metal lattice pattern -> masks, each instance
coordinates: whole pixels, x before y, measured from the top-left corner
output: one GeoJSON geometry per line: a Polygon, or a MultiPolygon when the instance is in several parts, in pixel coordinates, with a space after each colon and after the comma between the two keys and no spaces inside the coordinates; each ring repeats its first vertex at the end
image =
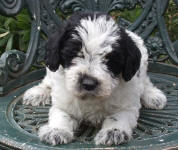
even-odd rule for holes
{"type": "MultiPolygon", "coordinates": [[[[154,82],[156,86],[163,90],[166,94],[168,99],[168,103],[166,108],[163,109],[165,110],[154,110],[142,108],[140,112],[140,117],[138,123],[138,125],[133,134],[134,140],[145,140],[150,138],[157,137],[167,134],[172,133],[178,130],[178,117],[177,119],[178,113],[178,82],[169,81],[168,79],[159,79],[159,77],[152,77],[152,81],[154,82]]],[[[22,105],[21,101],[22,101],[20,97],[16,102],[13,113],[14,115],[14,119],[19,126],[28,133],[36,135],[38,128],[43,124],[47,122],[48,114],[48,112],[50,105],[46,105],[45,107],[40,106],[38,107],[28,106],[22,105]]],[[[91,140],[99,129],[95,129],[94,127],[89,126],[89,127],[84,124],[83,123],[77,132],[76,131],[76,136],[78,136],[78,139],[83,141],[84,140],[91,140]]]]}

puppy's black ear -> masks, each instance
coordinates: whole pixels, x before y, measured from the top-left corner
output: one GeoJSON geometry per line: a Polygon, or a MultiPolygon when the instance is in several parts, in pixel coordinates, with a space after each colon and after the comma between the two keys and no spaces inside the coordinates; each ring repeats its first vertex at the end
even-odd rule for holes
{"type": "Polygon", "coordinates": [[[65,30],[66,29],[62,26],[61,26],[59,31],[58,31],[51,36],[48,40],[47,44],[46,45],[45,62],[47,67],[52,71],[56,71],[59,67],[59,64],[60,66],[62,59],[61,61],[60,50],[63,44],[63,37],[65,30]]]}
{"type": "Polygon", "coordinates": [[[132,39],[126,32],[124,28],[123,30],[122,27],[120,31],[121,39],[120,44],[121,48],[124,52],[125,58],[125,64],[123,69],[122,74],[124,80],[127,81],[131,80],[131,79],[135,74],[139,68],[140,67],[141,55],[140,51],[133,40],[132,39]]]}

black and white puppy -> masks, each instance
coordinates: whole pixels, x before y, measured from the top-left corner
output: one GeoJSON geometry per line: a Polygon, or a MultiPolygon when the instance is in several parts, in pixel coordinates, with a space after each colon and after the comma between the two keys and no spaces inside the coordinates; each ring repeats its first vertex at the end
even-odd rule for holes
{"type": "Polygon", "coordinates": [[[85,120],[90,122],[95,125],[102,124],[102,127],[94,139],[96,144],[102,144],[106,145],[119,144],[130,140],[132,136],[132,131],[137,125],[141,104],[148,108],[157,109],[162,109],[166,104],[167,100],[164,94],[151,83],[147,73],[148,57],[147,50],[142,39],[134,33],[125,29],[119,27],[113,19],[109,15],[98,13],[76,13],[70,17],[66,23],[48,40],[46,51],[46,56],[47,74],[40,84],[28,90],[24,95],[23,100],[24,104],[30,104],[34,106],[48,104],[52,99],[52,106],[49,113],[49,119],[48,123],[40,128],[38,134],[41,140],[45,142],[53,145],[71,142],[74,138],[74,133],[81,121],[85,120]]]}

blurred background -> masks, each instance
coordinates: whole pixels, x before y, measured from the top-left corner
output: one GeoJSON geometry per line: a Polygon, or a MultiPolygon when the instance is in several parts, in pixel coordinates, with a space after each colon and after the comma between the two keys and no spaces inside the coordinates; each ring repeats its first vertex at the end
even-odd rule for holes
{"type": "MultiPolygon", "coordinates": [[[[27,10],[23,9],[19,15],[12,17],[5,17],[0,15],[0,55],[5,51],[13,49],[17,49],[22,51],[26,51],[30,39],[31,19],[27,10]]],[[[177,38],[178,40],[178,6],[172,1],[174,0],[170,0],[168,8],[165,14],[165,18],[168,31],[170,37],[172,42],[174,42],[177,38]]],[[[137,6],[136,5],[136,9],[132,10],[125,10],[124,12],[120,11],[115,11],[111,12],[111,14],[116,20],[118,17],[122,17],[131,22],[133,22],[141,13],[141,7],[137,6]]],[[[58,11],[57,9],[57,13],[60,17],[65,18],[69,16],[63,16],[59,9],[58,11]]],[[[42,38],[47,38],[42,33],[41,34],[42,38]]]]}

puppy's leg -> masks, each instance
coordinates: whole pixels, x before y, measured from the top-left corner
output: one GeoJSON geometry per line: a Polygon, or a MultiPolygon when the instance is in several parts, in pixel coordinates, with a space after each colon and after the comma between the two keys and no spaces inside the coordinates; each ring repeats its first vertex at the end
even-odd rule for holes
{"type": "Polygon", "coordinates": [[[118,145],[118,144],[126,142],[130,140],[132,136],[132,132],[133,128],[135,128],[137,124],[137,120],[139,115],[139,111],[137,110],[128,110],[119,112],[116,114],[109,116],[104,120],[102,128],[96,136],[94,140],[97,145],[101,144],[106,145],[118,145]]]}
{"type": "Polygon", "coordinates": [[[47,73],[45,77],[40,84],[31,88],[24,93],[23,100],[23,104],[35,106],[43,105],[51,103],[50,102],[51,95],[50,97],[51,89],[51,79],[49,70],[47,68],[47,73]]]}
{"type": "Polygon", "coordinates": [[[165,106],[167,102],[166,96],[164,95],[162,91],[155,87],[151,82],[148,76],[144,79],[144,89],[143,93],[141,97],[141,102],[146,108],[159,109],[163,109],[165,106]]]}
{"type": "Polygon", "coordinates": [[[48,124],[44,125],[45,126],[40,127],[38,134],[40,138],[40,140],[45,142],[46,143],[54,145],[61,144],[65,144],[70,142],[74,139],[74,135],[73,131],[78,127],[78,122],[73,118],[63,111],[53,106],[50,110],[49,115],[49,120],[48,124]]]}

